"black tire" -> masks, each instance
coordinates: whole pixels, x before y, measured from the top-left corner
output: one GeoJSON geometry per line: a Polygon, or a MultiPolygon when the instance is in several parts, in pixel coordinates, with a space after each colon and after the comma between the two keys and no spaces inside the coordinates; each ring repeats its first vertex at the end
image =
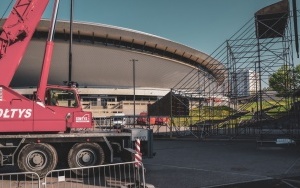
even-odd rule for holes
{"type": "MultiPolygon", "coordinates": [[[[48,144],[42,143],[36,144],[38,143],[31,143],[33,144],[28,144],[23,147],[19,153],[18,158],[18,166],[21,171],[28,172],[34,172],[38,174],[40,178],[44,177],[47,173],[55,168],[57,164],[58,158],[57,153],[54,147],[48,144]]],[[[26,176],[33,179],[37,179],[39,177],[30,174],[26,176]]]]}
{"type": "Polygon", "coordinates": [[[68,163],[70,168],[80,168],[78,169],[74,169],[73,172],[78,175],[82,176],[86,176],[90,174],[89,170],[87,169],[82,170],[80,167],[94,166],[101,165],[104,163],[105,159],[105,154],[102,148],[99,144],[95,143],[76,143],[70,150],[68,154],[68,163]]]}

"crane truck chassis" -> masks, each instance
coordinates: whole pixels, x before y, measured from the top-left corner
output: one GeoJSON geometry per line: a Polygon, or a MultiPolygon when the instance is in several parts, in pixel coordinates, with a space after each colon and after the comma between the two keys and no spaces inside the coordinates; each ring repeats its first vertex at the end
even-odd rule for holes
{"type": "MultiPolygon", "coordinates": [[[[128,129],[104,131],[93,127],[92,113],[83,111],[78,93],[74,83],[70,81],[67,85],[63,86],[49,85],[48,80],[54,43],[53,40],[59,0],[55,0],[52,15],[48,38],[46,42],[44,55],[40,77],[36,92],[33,95],[33,99],[29,99],[18,93],[9,87],[12,79],[23,57],[37,25],[42,15],[48,4],[49,0],[17,0],[10,14],[2,26],[2,31],[0,35],[0,152],[0,166],[17,165],[21,171],[28,172],[35,172],[41,177],[45,176],[47,172],[56,168],[58,162],[67,164],[72,168],[100,165],[106,163],[112,163],[116,157],[120,157],[124,161],[132,161],[134,152],[133,148],[135,139],[142,139],[141,148],[142,156],[153,157],[152,147],[152,131],[144,129],[128,129]],[[52,101],[58,96],[65,98],[65,103],[59,104],[52,101]]],[[[75,171],[80,175],[85,175],[83,171],[75,171]]]]}
{"type": "MultiPolygon", "coordinates": [[[[103,164],[112,163],[118,158],[125,162],[133,161],[135,152],[133,149],[134,143],[136,139],[141,139],[141,152],[144,157],[153,158],[153,153],[152,136],[153,134],[151,130],[135,128],[137,129],[125,129],[121,132],[117,129],[112,131],[84,130],[76,131],[68,133],[48,134],[15,134],[1,135],[0,140],[0,166],[17,165],[21,171],[28,172],[36,172],[41,178],[48,172],[56,168],[58,163],[64,166],[66,165],[71,168],[75,168],[87,166],[94,166],[103,164]]],[[[86,172],[82,171],[73,171],[79,175],[84,176],[86,172]]]]}

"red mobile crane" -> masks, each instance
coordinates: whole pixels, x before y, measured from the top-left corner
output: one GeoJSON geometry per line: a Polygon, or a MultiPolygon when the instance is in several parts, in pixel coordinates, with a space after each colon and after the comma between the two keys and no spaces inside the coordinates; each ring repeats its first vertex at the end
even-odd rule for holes
{"type": "Polygon", "coordinates": [[[18,93],[9,87],[11,81],[23,57],[27,47],[38,24],[42,15],[48,4],[49,0],[17,0],[10,14],[3,25],[0,37],[0,130],[0,166],[17,164],[22,171],[37,172],[41,177],[56,167],[58,160],[67,162],[70,168],[75,167],[98,165],[108,162],[112,163],[114,157],[119,156],[124,160],[131,160],[132,152],[132,142],[137,138],[143,138],[146,146],[143,150],[145,156],[152,157],[152,132],[148,130],[126,129],[121,132],[112,131],[112,132],[89,131],[88,129],[93,127],[92,115],[91,112],[84,112],[81,106],[77,91],[73,86],[51,86],[47,85],[51,61],[52,53],[54,45],[53,40],[55,24],[58,8],[59,0],[55,0],[49,34],[46,44],[39,84],[34,99],[31,100],[18,93]],[[58,94],[63,95],[67,98],[68,104],[64,106],[57,106],[50,100],[58,94]],[[84,131],[74,131],[74,127],[84,131]]]}

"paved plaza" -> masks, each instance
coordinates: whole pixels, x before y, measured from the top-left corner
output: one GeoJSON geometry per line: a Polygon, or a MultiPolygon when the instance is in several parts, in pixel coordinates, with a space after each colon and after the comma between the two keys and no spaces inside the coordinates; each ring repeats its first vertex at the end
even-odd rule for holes
{"type": "Polygon", "coordinates": [[[185,140],[170,139],[164,140],[154,140],[154,145],[156,156],[152,159],[145,159],[143,162],[146,168],[146,182],[152,184],[157,188],[184,188],[213,187],[262,187],[291,187],[289,184],[299,188],[300,185],[297,179],[300,174],[300,147],[296,145],[283,145],[269,144],[257,145],[255,141],[221,141],[185,140]]]}

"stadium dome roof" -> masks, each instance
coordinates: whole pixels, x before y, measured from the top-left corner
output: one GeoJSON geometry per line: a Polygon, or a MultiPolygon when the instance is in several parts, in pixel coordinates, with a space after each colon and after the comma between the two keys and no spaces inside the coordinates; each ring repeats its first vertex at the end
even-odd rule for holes
{"type": "MultiPolygon", "coordinates": [[[[222,64],[208,56],[209,55],[189,47],[161,37],[133,30],[101,24],[89,23],[82,23],[76,22],[73,26],[72,65],[72,80],[77,81],[80,87],[132,87],[133,79],[133,64],[131,60],[136,59],[135,68],[136,87],[171,88],[183,79],[189,79],[188,73],[197,67],[204,73],[210,73],[220,84],[224,79],[223,72],[224,68],[222,64]]],[[[12,87],[21,87],[36,86],[38,82],[43,56],[45,43],[47,36],[49,24],[49,20],[41,20],[19,68],[11,84],[12,87]]],[[[62,81],[68,80],[69,46],[69,22],[58,21],[55,30],[55,44],[48,84],[62,84],[62,81]]]]}

